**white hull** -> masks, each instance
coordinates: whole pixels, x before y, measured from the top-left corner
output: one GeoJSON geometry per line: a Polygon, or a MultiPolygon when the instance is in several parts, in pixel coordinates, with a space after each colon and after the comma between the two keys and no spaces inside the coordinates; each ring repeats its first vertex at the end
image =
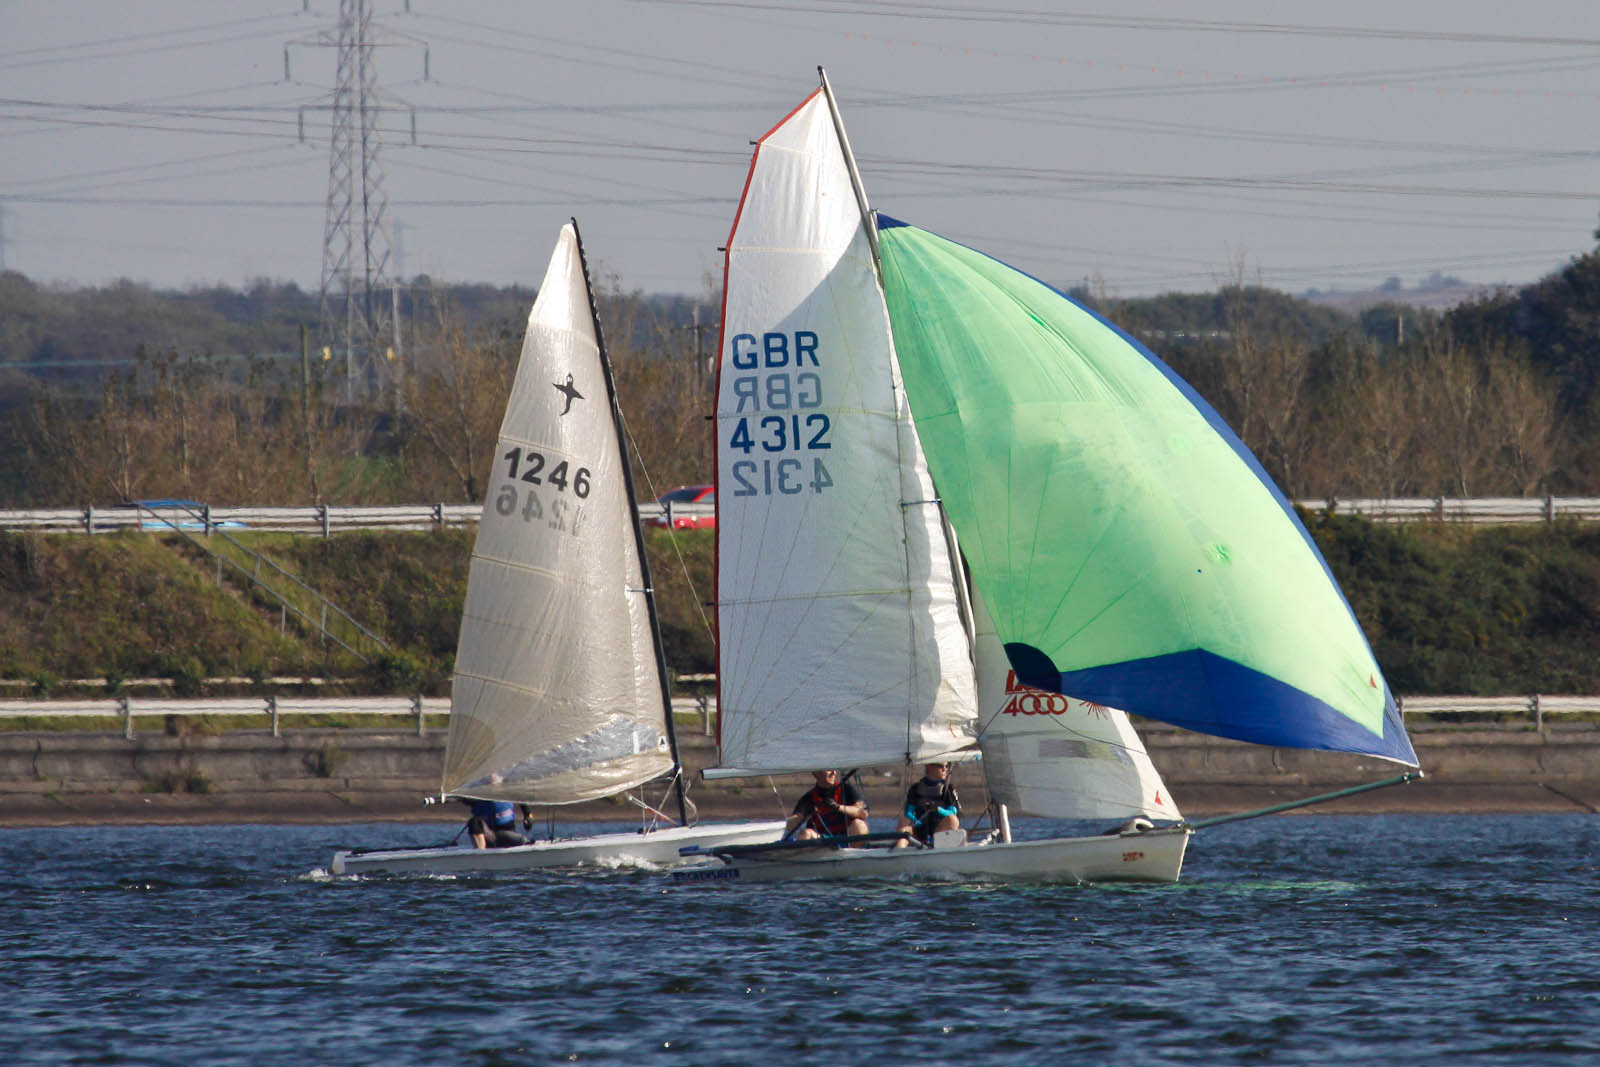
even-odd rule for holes
{"type": "Polygon", "coordinates": [[[685,846],[714,847],[721,845],[766,843],[777,840],[783,831],[783,821],[703,824],[654,830],[648,833],[632,832],[545,841],[509,848],[477,849],[469,847],[444,847],[362,852],[341,851],[334,854],[329,870],[335,875],[378,873],[467,873],[512,871],[587,865],[620,865],[634,863],[669,865],[686,862],[678,851],[685,846]]]}
{"type": "Polygon", "coordinates": [[[883,879],[943,881],[1122,882],[1177,882],[1190,832],[1177,828],[1132,833],[1000,843],[975,843],[953,848],[877,848],[796,850],[733,858],[722,862],[678,869],[671,874],[674,884],[808,880],[883,879]]]}

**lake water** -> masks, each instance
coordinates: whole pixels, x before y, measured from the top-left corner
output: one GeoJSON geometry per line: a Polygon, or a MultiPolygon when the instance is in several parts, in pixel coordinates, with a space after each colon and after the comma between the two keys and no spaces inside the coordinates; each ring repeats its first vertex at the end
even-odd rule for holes
{"type": "MultiPolygon", "coordinates": [[[[439,843],[450,831],[439,826],[106,828],[0,830],[0,959],[5,979],[0,1063],[187,1064],[849,1063],[1055,1064],[1590,1064],[1600,1061],[1600,820],[1585,816],[1271,817],[1202,831],[1192,843],[1182,884],[1135,887],[874,884],[668,887],[658,872],[626,870],[507,877],[330,879],[320,872],[335,846],[439,843]]],[[[1049,824],[1017,819],[1018,831],[1039,837],[1049,824]]]]}

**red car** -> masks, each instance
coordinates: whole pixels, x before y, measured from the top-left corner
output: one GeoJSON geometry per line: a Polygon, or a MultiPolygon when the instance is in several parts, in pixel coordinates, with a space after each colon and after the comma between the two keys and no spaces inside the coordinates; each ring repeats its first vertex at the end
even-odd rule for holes
{"type": "Polygon", "coordinates": [[[679,486],[661,495],[656,502],[663,507],[663,515],[647,519],[647,525],[665,528],[670,524],[673,529],[706,529],[715,527],[715,487],[711,485],[679,486]]]}

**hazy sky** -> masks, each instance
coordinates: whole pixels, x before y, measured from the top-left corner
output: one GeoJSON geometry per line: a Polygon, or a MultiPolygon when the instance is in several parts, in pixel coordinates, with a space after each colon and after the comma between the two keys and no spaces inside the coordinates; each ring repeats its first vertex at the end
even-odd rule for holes
{"type": "MultiPolygon", "coordinates": [[[[1020,0],[985,6],[933,0],[570,0],[373,0],[383,116],[382,168],[398,239],[398,270],[452,281],[537,284],[560,223],[576,214],[592,259],[629,289],[702,294],[716,271],[748,165],[749,145],[801,101],[827,67],[874,206],[1063,285],[1098,277],[1113,295],[1208,289],[1237,273],[1283,290],[1371,288],[1393,274],[1411,287],[1434,270],[1483,283],[1532,281],[1592,246],[1600,200],[1594,140],[1600,114],[1600,25],[1584,0],[1351,1],[1314,5],[1269,0],[1065,6],[1020,0]]],[[[337,0],[78,0],[0,0],[0,252],[5,266],[44,282],[99,284],[121,277],[172,287],[267,278],[319,285],[329,177],[329,104],[334,72],[337,0]]]]}

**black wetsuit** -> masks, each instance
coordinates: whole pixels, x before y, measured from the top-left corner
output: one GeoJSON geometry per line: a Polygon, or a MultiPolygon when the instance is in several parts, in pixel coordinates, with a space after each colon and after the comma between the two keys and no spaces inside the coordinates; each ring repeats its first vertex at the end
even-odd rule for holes
{"type": "Polygon", "coordinates": [[[958,814],[960,809],[959,798],[953,786],[947,781],[933,781],[925,776],[907,790],[904,815],[911,822],[914,835],[923,843],[930,843],[936,824],[944,817],[958,814]]]}

